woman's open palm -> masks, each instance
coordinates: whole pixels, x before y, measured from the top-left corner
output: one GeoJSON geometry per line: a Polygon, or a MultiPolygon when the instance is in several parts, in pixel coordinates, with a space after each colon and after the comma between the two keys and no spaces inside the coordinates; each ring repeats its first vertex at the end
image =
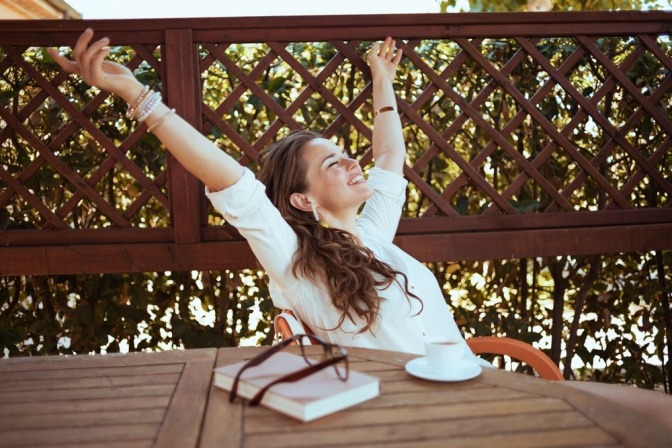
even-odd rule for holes
{"type": "Polygon", "coordinates": [[[372,47],[368,55],[368,60],[371,70],[373,79],[379,78],[390,80],[395,79],[397,67],[402,57],[402,50],[396,50],[395,46],[397,42],[390,37],[387,37],[383,43],[375,43],[372,47]]]}
{"type": "Polygon", "coordinates": [[[87,84],[118,95],[128,101],[129,97],[133,98],[136,93],[131,87],[139,84],[130,70],[121,64],[104,60],[109,54],[109,39],[105,37],[92,43],[93,30],[87,29],[79,37],[73,51],[73,60],[69,59],[53,48],[48,49],[49,53],[58,64],[67,72],[80,75],[87,84]]]}

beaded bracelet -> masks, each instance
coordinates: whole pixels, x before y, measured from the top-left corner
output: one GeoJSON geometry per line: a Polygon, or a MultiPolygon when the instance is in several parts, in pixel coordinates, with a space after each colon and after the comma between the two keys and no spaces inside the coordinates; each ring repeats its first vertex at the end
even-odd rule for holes
{"type": "Polygon", "coordinates": [[[141,104],[145,101],[147,97],[150,93],[148,86],[144,86],[143,90],[133,104],[133,105],[129,104],[129,106],[126,112],[125,116],[132,120],[141,104]]]}
{"type": "Polygon", "coordinates": [[[160,118],[150,126],[148,127],[147,132],[151,132],[160,126],[165,120],[177,112],[175,108],[173,108],[166,113],[160,118]]]}
{"type": "Polygon", "coordinates": [[[152,92],[152,93],[145,103],[141,107],[138,111],[136,119],[140,122],[143,122],[155,109],[160,103],[162,98],[160,93],[156,92],[152,92]]]}
{"type": "Polygon", "coordinates": [[[385,106],[375,111],[374,117],[375,116],[377,116],[382,113],[392,111],[396,111],[396,107],[394,106],[385,106]]]}

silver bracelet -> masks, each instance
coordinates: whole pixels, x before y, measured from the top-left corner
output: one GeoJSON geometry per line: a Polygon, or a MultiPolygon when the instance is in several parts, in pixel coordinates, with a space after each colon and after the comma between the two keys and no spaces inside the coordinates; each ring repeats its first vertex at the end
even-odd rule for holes
{"type": "Polygon", "coordinates": [[[176,109],[174,108],[172,109],[171,109],[160,118],[152,124],[152,125],[148,127],[147,132],[151,132],[157,128],[168,118],[176,113],[176,109]]]}

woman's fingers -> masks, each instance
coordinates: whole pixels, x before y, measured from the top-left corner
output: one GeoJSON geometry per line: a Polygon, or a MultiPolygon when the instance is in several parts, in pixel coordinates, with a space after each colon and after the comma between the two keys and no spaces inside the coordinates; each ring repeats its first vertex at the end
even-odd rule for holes
{"type": "Polygon", "coordinates": [[[392,61],[395,65],[398,65],[400,62],[403,54],[403,50],[402,49],[398,49],[392,61]]]}
{"type": "Polygon", "coordinates": [[[96,85],[100,83],[103,79],[99,78],[104,76],[103,64],[110,51],[108,47],[104,47],[99,49],[93,56],[91,60],[91,72],[92,80],[96,85]]]}
{"type": "Polygon", "coordinates": [[[77,64],[64,56],[55,48],[48,48],[47,50],[57,64],[66,72],[71,73],[79,74],[79,70],[77,64]]]}
{"type": "Polygon", "coordinates": [[[397,64],[401,61],[401,50],[396,50],[396,41],[388,36],[382,43],[376,42],[371,49],[370,56],[376,56],[397,64]]]}
{"type": "Polygon", "coordinates": [[[107,53],[104,49],[109,43],[109,39],[105,37],[92,43],[93,33],[92,29],[87,29],[80,36],[74,48],[74,56],[75,62],[79,68],[79,72],[87,83],[95,83],[101,70],[101,65],[107,53]]]}
{"type": "Polygon", "coordinates": [[[80,74],[86,78],[86,70],[84,64],[83,57],[85,56],[86,50],[91,39],[93,35],[93,31],[89,27],[80,35],[73,49],[73,57],[75,62],[78,66],[80,70],[80,74]]]}

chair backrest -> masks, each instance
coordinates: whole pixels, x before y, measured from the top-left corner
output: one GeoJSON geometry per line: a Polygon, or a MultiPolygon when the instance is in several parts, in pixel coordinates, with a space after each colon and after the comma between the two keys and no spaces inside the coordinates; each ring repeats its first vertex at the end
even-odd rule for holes
{"type": "MultiPolygon", "coordinates": [[[[467,339],[467,343],[474,354],[488,354],[503,355],[524,363],[533,368],[543,379],[559,381],[564,379],[562,374],[558,367],[545,353],[529,344],[512,338],[502,337],[483,336],[467,339]]],[[[313,334],[315,333],[290,310],[286,309],[274,318],[274,326],[276,337],[287,338],[300,333],[313,334]]]]}
{"type": "Polygon", "coordinates": [[[559,381],[564,379],[563,375],[558,367],[545,353],[529,344],[522,341],[506,337],[481,336],[467,339],[467,343],[474,354],[492,354],[509,356],[511,358],[523,362],[534,369],[538,373],[540,377],[549,380],[559,381]]]}
{"type": "MultiPolygon", "coordinates": [[[[293,312],[288,309],[284,309],[281,313],[276,316],[274,320],[274,327],[276,338],[285,339],[297,334],[305,333],[309,335],[314,333],[304,322],[297,318],[293,312]]],[[[296,346],[296,341],[291,344],[296,346]]]]}

